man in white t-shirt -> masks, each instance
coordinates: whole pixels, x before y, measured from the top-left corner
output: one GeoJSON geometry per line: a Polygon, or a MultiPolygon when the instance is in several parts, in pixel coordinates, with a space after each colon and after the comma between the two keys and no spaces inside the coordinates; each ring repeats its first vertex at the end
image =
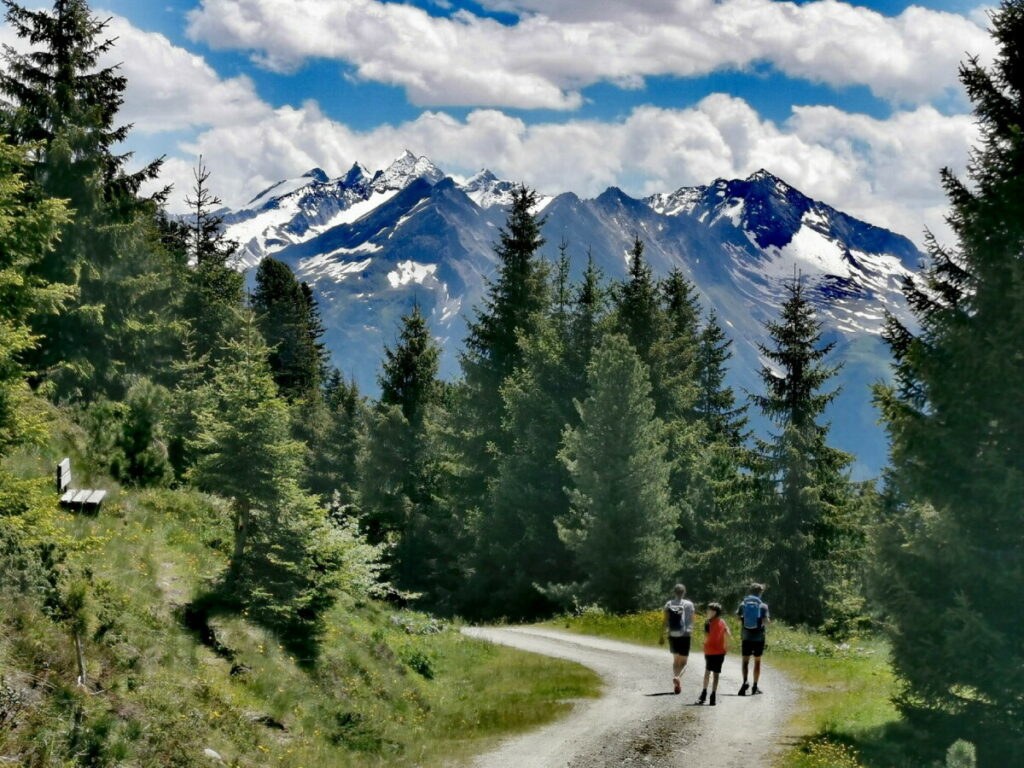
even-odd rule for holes
{"type": "Polygon", "coordinates": [[[664,605],[664,627],[660,642],[664,644],[666,633],[669,641],[669,647],[673,657],[673,687],[675,695],[681,692],[681,676],[687,663],[693,627],[694,607],[693,603],[685,599],[686,589],[683,584],[676,584],[674,588],[675,596],[664,605]]]}

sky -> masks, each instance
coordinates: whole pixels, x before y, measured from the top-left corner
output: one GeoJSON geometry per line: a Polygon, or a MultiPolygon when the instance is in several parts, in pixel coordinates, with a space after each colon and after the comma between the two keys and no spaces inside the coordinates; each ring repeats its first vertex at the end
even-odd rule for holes
{"type": "MultiPolygon", "coordinates": [[[[170,207],[179,209],[199,154],[211,171],[211,187],[231,206],[239,206],[270,184],[317,167],[339,176],[357,161],[372,170],[385,167],[406,149],[429,158],[452,175],[468,176],[484,168],[550,195],[570,190],[589,198],[614,185],[637,197],[749,174],[763,167],[816,199],[922,242],[926,228],[948,238],[939,168],[963,173],[977,131],[956,72],[968,54],[990,63],[996,50],[986,30],[988,11],[975,0],[931,0],[916,6],[898,0],[782,2],[773,0],[96,0],[91,6],[118,41],[110,57],[129,79],[122,119],[134,125],[127,147],[140,161],[166,156],[162,182],[175,184],[170,207]]],[[[0,21],[0,42],[20,46],[9,27],[0,21]]]]}

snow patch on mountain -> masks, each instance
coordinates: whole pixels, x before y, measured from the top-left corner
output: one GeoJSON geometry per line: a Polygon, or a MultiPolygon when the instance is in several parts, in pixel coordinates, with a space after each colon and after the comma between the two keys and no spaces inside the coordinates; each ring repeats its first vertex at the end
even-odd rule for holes
{"type": "MultiPolygon", "coordinates": [[[[409,260],[398,262],[395,270],[390,271],[387,275],[388,282],[392,288],[397,288],[414,283],[423,285],[437,273],[438,264],[427,264],[419,263],[409,260]]],[[[432,281],[436,283],[436,278],[432,281]]]]}

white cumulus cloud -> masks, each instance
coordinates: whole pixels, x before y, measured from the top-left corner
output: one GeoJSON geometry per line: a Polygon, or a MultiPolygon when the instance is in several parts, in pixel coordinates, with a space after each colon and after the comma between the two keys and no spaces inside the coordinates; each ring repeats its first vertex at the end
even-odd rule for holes
{"type": "Polygon", "coordinates": [[[898,104],[926,103],[955,90],[957,67],[966,52],[990,58],[994,49],[991,39],[977,23],[964,16],[912,6],[894,17],[834,0],[820,0],[801,5],[773,0],[651,0],[627,3],[492,0],[491,5],[520,13],[517,23],[509,25],[464,11],[438,18],[415,6],[371,0],[206,0],[189,15],[189,35],[214,47],[247,50],[264,66],[288,72],[312,57],[350,62],[359,78],[403,87],[417,105],[573,109],[581,104],[580,88],[603,80],[635,89],[647,75],[701,76],[722,69],[749,67],[764,60],[786,75],[838,87],[865,85],[876,95],[898,104]]]}

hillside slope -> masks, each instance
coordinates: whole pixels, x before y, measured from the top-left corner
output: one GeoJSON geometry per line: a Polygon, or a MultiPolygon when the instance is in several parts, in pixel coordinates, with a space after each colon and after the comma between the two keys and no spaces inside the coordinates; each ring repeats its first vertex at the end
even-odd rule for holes
{"type": "MultiPolygon", "coordinates": [[[[7,528],[0,526],[4,562],[0,588],[0,763],[29,767],[72,766],[310,766],[434,765],[479,751],[495,737],[543,723],[569,708],[568,700],[597,693],[598,678],[577,665],[546,660],[473,641],[429,617],[344,594],[330,614],[319,659],[293,659],[273,635],[239,617],[214,621],[218,647],[211,648],[183,626],[182,608],[224,564],[230,535],[220,499],[186,490],[118,491],[107,479],[82,475],[82,480],[114,491],[96,518],[62,514],[54,518],[57,527],[82,544],[81,562],[90,576],[84,649],[88,686],[77,686],[74,646],[65,626],[55,622],[39,591],[31,588],[31,560],[17,557],[7,528]]],[[[11,463],[22,477],[47,477],[52,456],[21,456],[11,463]]],[[[38,480],[43,493],[50,483],[38,480]]]]}

